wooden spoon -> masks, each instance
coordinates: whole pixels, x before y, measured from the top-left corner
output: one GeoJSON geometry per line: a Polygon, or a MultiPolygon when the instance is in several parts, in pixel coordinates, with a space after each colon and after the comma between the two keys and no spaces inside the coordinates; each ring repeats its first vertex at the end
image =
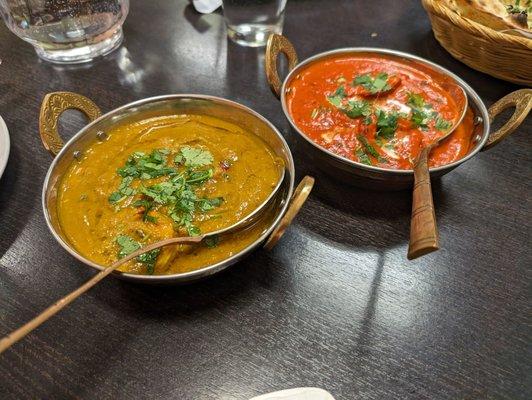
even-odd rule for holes
{"type": "Polygon", "coordinates": [[[138,256],[145,253],[171,244],[182,243],[197,243],[202,241],[206,235],[192,237],[182,237],[166,239],[149,245],[134,252],[110,265],[101,271],[77,289],[59,300],[33,319],[24,325],[0,340],[0,354],[12,345],[21,339],[80,296],[91,288],[112,272],[125,263],[138,256]]]}
{"type": "Polygon", "coordinates": [[[407,257],[409,261],[439,249],[439,240],[432,194],[429,169],[428,164],[428,157],[432,149],[436,147],[452,134],[452,133],[462,121],[467,110],[468,102],[467,96],[463,88],[454,83],[449,82],[446,89],[452,94],[457,105],[461,111],[458,115],[450,129],[445,134],[423,148],[418,156],[414,161],[414,183],[411,220],[410,239],[407,257]]]}

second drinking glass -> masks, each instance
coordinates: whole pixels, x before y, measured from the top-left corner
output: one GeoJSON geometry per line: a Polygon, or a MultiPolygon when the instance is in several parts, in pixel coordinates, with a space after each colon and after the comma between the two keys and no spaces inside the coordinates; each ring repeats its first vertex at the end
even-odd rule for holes
{"type": "Polygon", "coordinates": [[[285,9],[287,0],[223,0],[223,11],[227,26],[229,38],[239,44],[244,46],[257,47],[265,45],[270,34],[274,33],[281,34],[283,26],[285,9]]]}

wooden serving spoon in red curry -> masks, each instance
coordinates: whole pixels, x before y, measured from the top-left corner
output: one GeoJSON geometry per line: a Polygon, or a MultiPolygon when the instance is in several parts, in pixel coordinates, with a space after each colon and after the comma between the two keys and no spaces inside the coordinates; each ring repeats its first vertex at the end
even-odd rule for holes
{"type": "Polygon", "coordinates": [[[410,239],[407,257],[409,261],[439,249],[439,239],[432,194],[428,162],[429,152],[449,137],[462,121],[466,113],[468,105],[467,96],[463,88],[452,82],[446,82],[445,89],[452,93],[455,101],[460,111],[455,118],[451,127],[446,133],[424,147],[413,163],[414,169],[414,181],[410,235],[410,239]]]}

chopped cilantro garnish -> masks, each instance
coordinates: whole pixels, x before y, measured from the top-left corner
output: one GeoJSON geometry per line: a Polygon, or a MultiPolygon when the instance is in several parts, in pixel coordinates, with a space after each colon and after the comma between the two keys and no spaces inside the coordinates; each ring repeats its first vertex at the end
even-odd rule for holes
{"type": "Polygon", "coordinates": [[[197,227],[192,225],[188,225],[186,226],[188,234],[191,236],[199,236],[201,233],[200,229],[197,227]]]}
{"type": "Polygon", "coordinates": [[[423,97],[419,94],[413,93],[408,93],[408,97],[407,104],[415,108],[421,108],[425,107],[425,101],[423,97]]]}
{"type": "Polygon", "coordinates": [[[215,160],[209,150],[188,146],[183,146],[174,158],[177,167],[170,167],[167,163],[167,157],[171,151],[167,149],[155,150],[149,155],[139,152],[133,153],[128,160],[123,168],[118,169],[118,173],[123,177],[118,190],[109,196],[109,202],[114,203],[118,202],[129,196],[138,196],[131,206],[144,209],[142,213],[144,222],[157,223],[157,218],[152,214],[162,207],[174,221],[176,229],[183,228],[191,235],[200,235],[200,231],[193,223],[195,212],[204,213],[222,205],[223,199],[219,197],[213,198],[197,198],[196,189],[214,176],[214,170],[211,166],[215,160]],[[167,180],[150,185],[141,184],[135,189],[129,187],[134,179],[141,179],[156,178],[166,176],[167,180]]]}
{"type": "Polygon", "coordinates": [[[392,111],[387,113],[384,110],[378,109],[375,114],[377,118],[377,135],[386,139],[391,139],[394,135],[397,128],[397,124],[399,115],[396,111],[392,111]]]}
{"type": "Polygon", "coordinates": [[[376,158],[380,158],[380,155],[376,149],[368,142],[367,138],[362,135],[358,135],[357,137],[363,146],[364,152],[376,158]]]}
{"type": "Polygon", "coordinates": [[[124,197],[121,193],[117,192],[113,192],[108,198],[108,201],[111,203],[116,203],[122,200],[124,197]]]}
{"type": "Polygon", "coordinates": [[[528,13],[532,12],[532,4],[529,0],[527,4],[522,6],[521,7],[520,0],[515,0],[515,5],[506,5],[507,10],[509,14],[523,14],[525,19],[528,15],[528,13]]]}
{"type": "Polygon", "coordinates": [[[437,117],[435,123],[435,128],[440,131],[447,131],[451,128],[452,124],[451,122],[444,119],[440,117],[437,117]]]}
{"type": "Polygon", "coordinates": [[[433,113],[434,112],[423,109],[412,108],[411,121],[414,125],[416,127],[418,127],[424,130],[428,129],[428,124],[433,117],[433,113]]]}
{"type": "Polygon", "coordinates": [[[345,88],[342,86],[340,86],[333,95],[327,97],[328,101],[334,106],[345,114],[351,118],[358,118],[363,116],[368,117],[371,113],[371,107],[368,101],[362,100],[349,100],[347,104],[343,104],[343,101],[346,97],[345,88]]]}
{"type": "Polygon", "coordinates": [[[207,150],[199,148],[187,146],[181,147],[181,149],[179,154],[175,157],[175,162],[178,164],[184,164],[185,166],[195,168],[204,166],[209,165],[213,163],[213,157],[211,153],[207,150]]]}
{"type": "Polygon", "coordinates": [[[147,272],[150,275],[154,273],[156,261],[158,256],[160,252],[160,249],[155,249],[153,250],[145,253],[138,256],[137,260],[142,263],[145,264],[147,272]]]}
{"type": "Polygon", "coordinates": [[[411,121],[414,126],[423,130],[427,130],[431,121],[434,121],[434,127],[440,131],[445,131],[451,128],[452,124],[439,116],[438,112],[434,111],[431,104],[427,104],[420,94],[409,93],[408,96],[407,104],[411,106],[412,111],[411,116],[411,121]]]}
{"type": "MultiPolygon", "coordinates": [[[[176,192],[180,191],[184,184],[184,179],[182,175],[179,175],[172,178],[168,181],[163,182],[146,187],[142,186],[139,188],[139,192],[145,196],[149,198],[154,202],[160,205],[167,205],[176,201],[176,192]]],[[[143,205],[135,203],[137,207],[143,205]]]]}
{"type": "Polygon", "coordinates": [[[127,197],[135,194],[135,190],[132,188],[130,186],[134,178],[130,176],[126,176],[122,178],[117,191],[113,193],[109,196],[108,201],[113,204],[119,202],[127,197]]]}
{"type": "Polygon", "coordinates": [[[339,86],[337,90],[331,95],[327,97],[328,101],[334,106],[338,108],[342,108],[342,100],[346,98],[346,94],[345,89],[343,86],[339,86]]]}
{"type": "Polygon", "coordinates": [[[196,206],[200,211],[205,212],[212,210],[215,208],[220,206],[223,202],[223,198],[219,197],[215,197],[217,198],[212,198],[210,199],[204,198],[196,200],[196,206]]]}
{"type": "MultiPolygon", "coordinates": [[[[120,235],[115,239],[119,247],[118,257],[122,258],[134,252],[141,248],[141,245],[129,236],[125,235],[120,235]]],[[[158,256],[160,252],[160,249],[155,249],[140,255],[136,259],[137,261],[145,264],[148,274],[153,274],[156,261],[158,256]]]]}
{"type": "Polygon", "coordinates": [[[375,78],[372,77],[368,74],[360,75],[355,78],[353,82],[353,86],[362,85],[370,94],[375,94],[386,91],[392,89],[388,82],[388,73],[378,73],[375,78]]]}
{"type": "Polygon", "coordinates": [[[371,113],[371,108],[368,102],[363,100],[359,101],[355,100],[348,100],[348,107],[341,110],[349,117],[352,118],[357,118],[363,116],[368,117],[371,113]]]}
{"type": "Polygon", "coordinates": [[[428,129],[428,125],[431,120],[438,114],[431,110],[432,106],[426,103],[423,97],[419,94],[413,93],[409,93],[407,103],[410,106],[412,111],[410,120],[415,127],[418,127],[424,130],[428,129]]]}
{"type": "Polygon", "coordinates": [[[220,239],[219,235],[213,235],[205,238],[204,242],[207,247],[212,248],[217,247],[219,243],[220,239]]]}
{"type": "Polygon", "coordinates": [[[143,215],[143,221],[146,222],[156,223],[157,222],[157,218],[149,214],[152,209],[153,209],[155,205],[154,202],[144,198],[136,201],[133,205],[136,207],[142,207],[144,208],[143,215]]]}
{"type": "Polygon", "coordinates": [[[198,175],[200,171],[190,173],[186,176],[180,175],[174,177],[169,181],[156,184],[146,188],[141,189],[142,194],[150,199],[154,202],[170,208],[170,216],[174,221],[178,227],[185,227],[190,234],[198,235],[200,232],[192,223],[193,215],[196,210],[202,212],[207,212],[221,205],[224,199],[218,197],[210,199],[204,198],[199,199],[195,193],[192,185],[197,185],[200,181],[212,176],[212,169],[209,169],[207,174],[198,175]]]}
{"type": "Polygon", "coordinates": [[[171,174],[176,172],[176,170],[166,165],[166,156],[171,152],[167,149],[155,149],[148,155],[141,152],[135,152],[129,157],[124,167],[118,169],[117,171],[120,176],[144,179],[151,179],[171,174]]]}
{"type": "Polygon", "coordinates": [[[367,154],[361,149],[357,149],[355,153],[358,158],[359,162],[360,162],[367,165],[372,165],[371,161],[367,154]]]}
{"type": "Polygon", "coordinates": [[[213,176],[214,172],[212,168],[206,170],[189,172],[188,176],[186,180],[188,184],[199,184],[209,179],[213,176]]]}
{"type": "Polygon", "coordinates": [[[140,248],[140,245],[130,237],[126,235],[119,235],[116,239],[116,241],[120,248],[118,254],[118,258],[122,258],[132,253],[140,248]]]}

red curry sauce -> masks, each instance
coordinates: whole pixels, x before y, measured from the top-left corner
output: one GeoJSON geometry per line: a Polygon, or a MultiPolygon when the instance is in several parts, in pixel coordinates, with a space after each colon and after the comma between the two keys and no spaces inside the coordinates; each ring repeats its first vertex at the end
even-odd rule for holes
{"type": "MultiPolygon", "coordinates": [[[[414,61],[389,56],[361,53],[356,55],[339,55],[309,64],[290,82],[286,99],[290,115],[298,128],[314,142],[338,155],[369,165],[392,169],[412,169],[412,163],[422,148],[444,134],[459,117],[461,111],[446,83],[450,78],[414,61]]],[[[473,113],[468,110],[463,122],[448,138],[432,151],[429,160],[430,166],[439,166],[453,162],[465,156],[469,151],[473,129],[473,113]]]]}

